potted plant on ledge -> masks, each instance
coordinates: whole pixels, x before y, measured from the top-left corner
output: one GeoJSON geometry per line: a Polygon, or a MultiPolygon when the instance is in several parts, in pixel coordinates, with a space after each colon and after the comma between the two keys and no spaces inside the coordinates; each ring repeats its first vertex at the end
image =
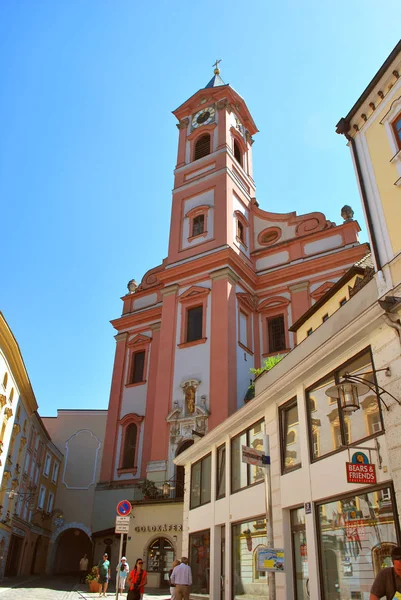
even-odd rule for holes
{"type": "Polygon", "coordinates": [[[160,498],[162,494],[155,484],[155,482],[147,479],[144,479],[140,484],[138,484],[139,490],[140,488],[142,492],[145,500],[160,498]]]}
{"type": "Polygon", "coordinates": [[[92,567],[91,571],[86,577],[86,582],[88,583],[90,592],[98,593],[100,589],[98,581],[99,575],[99,571],[97,566],[93,566],[95,567],[92,567]]]}

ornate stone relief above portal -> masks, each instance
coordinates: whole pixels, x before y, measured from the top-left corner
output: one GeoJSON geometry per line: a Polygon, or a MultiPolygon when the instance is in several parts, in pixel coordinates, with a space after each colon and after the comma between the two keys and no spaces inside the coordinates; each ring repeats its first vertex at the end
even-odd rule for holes
{"type": "Polygon", "coordinates": [[[198,397],[198,389],[201,381],[193,379],[189,379],[184,381],[181,385],[183,396],[179,401],[175,400],[173,403],[173,409],[166,418],[167,422],[170,423],[170,443],[173,447],[177,445],[184,439],[192,439],[194,431],[204,435],[207,431],[207,420],[210,413],[206,406],[206,396],[198,397]]]}

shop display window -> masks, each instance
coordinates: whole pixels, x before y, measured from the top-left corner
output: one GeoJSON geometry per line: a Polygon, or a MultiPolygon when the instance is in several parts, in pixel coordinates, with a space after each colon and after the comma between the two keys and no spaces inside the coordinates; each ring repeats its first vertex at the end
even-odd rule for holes
{"type": "Polygon", "coordinates": [[[262,420],[239,434],[231,440],[231,492],[233,493],[253,484],[263,481],[264,477],[263,468],[242,462],[242,446],[244,445],[259,450],[263,451],[262,424],[262,420]]]}
{"type": "Polygon", "coordinates": [[[382,486],[371,491],[342,497],[317,505],[322,600],[367,599],[373,582],[380,569],[392,565],[390,557],[392,547],[399,544],[399,534],[392,488],[382,486]]]}
{"type": "Polygon", "coordinates": [[[174,549],[171,543],[167,538],[162,537],[156,539],[149,544],[147,559],[147,571],[151,573],[161,573],[162,586],[168,586],[169,577],[168,574],[174,560],[174,549]]]}
{"type": "Polygon", "coordinates": [[[368,438],[381,432],[383,428],[379,401],[377,395],[369,389],[367,393],[359,395],[360,409],[350,414],[344,414],[340,407],[338,399],[328,397],[325,392],[331,387],[339,383],[344,373],[355,374],[364,377],[371,385],[376,383],[374,373],[367,373],[374,370],[370,349],[367,349],[331,373],[307,390],[306,396],[307,402],[310,440],[311,456],[312,461],[339,450],[343,447],[368,438]]]}
{"type": "Polygon", "coordinates": [[[189,563],[191,567],[193,582],[191,588],[191,593],[196,594],[209,595],[210,571],[210,530],[205,530],[195,533],[189,535],[189,563]]]}
{"type": "Polygon", "coordinates": [[[294,571],[295,600],[309,600],[310,596],[309,591],[309,581],[308,562],[305,517],[305,512],[304,507],[295,509],[290,511],[291,519],[291,524],[292,544],[294,571]]]}
{"type": "Polygon", "coordinates": [[[280,425],[281,439],[282,461],[282,473],[286,473],[302,466],[301,463],[299,429],[298,408],[296,398],[280,407],[280,425]]]}
{"type": "Polygon", "coordinates": [[[266,535],[266,522],[265,518],[257,518],[250,521],[243,522],[232,526],[232,566],[233,588],[233,598],[247,600],[250,598],[255,599],[268,597],[268,588],[266,571],[257,571],[257,550],[261,547],[266,547],[267,540],[266,535]]]}

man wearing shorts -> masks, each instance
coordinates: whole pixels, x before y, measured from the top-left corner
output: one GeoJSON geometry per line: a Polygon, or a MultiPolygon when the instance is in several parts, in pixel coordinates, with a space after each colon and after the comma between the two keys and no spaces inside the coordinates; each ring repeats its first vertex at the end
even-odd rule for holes
{"type": "Polygon", "coordinates": [[[103,595],[105,597],[106,595],[108,584],[110,577],[110,564],[107,553],[105,553],[102,559],[99,563],[98,567],[99,571],[99,582],[100,586],[99,597],[103,595]]]}

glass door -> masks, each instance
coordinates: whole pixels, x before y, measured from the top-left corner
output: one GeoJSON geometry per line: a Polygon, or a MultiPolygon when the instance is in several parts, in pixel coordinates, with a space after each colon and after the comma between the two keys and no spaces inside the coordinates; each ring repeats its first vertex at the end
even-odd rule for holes
{"type": "Polygon", "coordinates": [[[291,528],[292,538],[293,560],[294,580],[295,596],[296,600],[309,600],[309,585],[308,566],[306,533],[305,520],[305,512],[304,507],[291,510],[291,528]]]}

